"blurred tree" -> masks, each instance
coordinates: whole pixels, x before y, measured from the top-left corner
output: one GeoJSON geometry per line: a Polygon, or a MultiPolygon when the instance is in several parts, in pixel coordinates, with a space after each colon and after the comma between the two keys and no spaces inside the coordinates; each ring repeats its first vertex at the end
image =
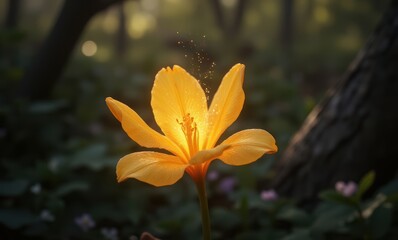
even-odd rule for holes
{"type": "Polygon", "coordinates": [[[248,2],[248,0],[239,0],[236,7],[235,11],[234,20],[231,29],[231,36],[235,35],[233,34],[238,34],[242,26],[243,19],[245,10],[248,2]]]}
{"type": "Polygon", "coordinates": [[[284,0],[280,2],[281,4],[281,19],[280,38],[280,42],[282,46],[284,65],[285,71],[289,77],[291,70],[291,65],[293,37],[294,10],[294,1],[292,0],[284,0]]]}
{"type": "Polygon", "coordinates": [[[226,17],[225,10],[222,6],[220,0],[210,0],[210,4],[213,10],[216,22],[224,37],[230,41],[232,40],[231,37],[237,36],[241,28],[243,20],[244,13],[247,5],[248,0],[238,0],[236,4],[234,4],[234,13],[232,17],[231,23],[228,23],[226,17]]]}
{"type": "Polygon", "coordinates": [[[20,0],[9,0],[5,19],[4,23],[4,27],[7,29],[12,29],[17,27],[18,23],[19,14],[20,10],[21,2],[20,0]]]}
{"type": "MultiPolygon", "coordinates": [[[[21,0],[9,0],[5,14],[4,22],[3,23],[4,31],[1,30],[0,53],[2,60],[2,68],[7,69],[6,72],[18,72],[19,53],[18,49],[18,45],[23,36],[22,32],[18,29],[18,23],[20,18],[21,0]]],[[[7,98],[4,93],[2,97],[7,98]]],[[[18,78],[19,74],[15,77],[18,78]]]]}
{"type": "Polygon", "coordinates": [[[310,203],[316,200],[318,191],[331,186],[338,180],[357,180],[372,168],[376,171],[376,178],[375,187],[384,184],[396,175],[398,166],[397,158],[398,154],[397,140],[398,132],[398,113],[397,109],[398,93],[398,1],[391,1],[390,7],[386,11],[381,21],[363,49],[347,72],[345,77],[340,80],[336,86],[331,89],[325,100],[321,103],[310,113],[302,127],[295,135],[276,166],[277,176],[273,183],[280,193],[286,195],[296,197],[303,203],[310,203]]]}
{"type": "Polygon", "coordinates": [[[34,100],[48,98],[54,85],[64,69],[73,50],[86,25],[94,15],[110,6],[124,0],[87,0],[83,1],[77,0],[65,0],[62,8],[53,27],[47,37],[38,51],[37,55],[33,57],[30,64],[27,68],[21,81],[19,92],[20,97],[34,100]]]}
{"type": "Polygon", "coordinates": [[[226,32],[227,26],[226,24],[224,15],[223,10],[221,4],[219,0],[209,0],[211,6],[214,12],[215,19],[218,26],[223,32],[226,32]]]}
{"type": "Polygon", "coordinates": [[[116,49],[115,49],[117,57],[121,60],[124,56],[125,51],[126,53],[127,44],[127,40],[126,21],[126,15],[124,9],[124,3],[123,1],[119,3],[118,4],[118,20],[119,24],[118,29],[116,36],[116,41],[115,45],[116,49]]]}

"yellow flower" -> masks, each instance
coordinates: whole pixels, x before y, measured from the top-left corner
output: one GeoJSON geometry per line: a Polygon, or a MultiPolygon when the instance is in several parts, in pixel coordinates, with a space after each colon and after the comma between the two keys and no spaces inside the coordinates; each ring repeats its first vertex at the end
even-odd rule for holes
{"type": "Polygon", "coordinates": [[[237,63],[224,77],[208,109],[206,96],[199,82],[182,68],[178,66],[163,68],[156,75],[152,91],[151,105],[155,119],[163,134],[156,131],[147,125],[137,113],[124,104],[110,97],[105,100],[113,115],[121,122],[122,127],[131,139],[143,147],[164,149],[172,154],[150,151],[145,151],[132,153],[121,158],[117,165],[117,178],[119,182],[129,178],[135,178],[141,181],[157,186],[172,185],[181,178],[186,170],[194,180],[204,177],[212,160],[219,159],[229,165],[244,165],[255,161],[264,154],[276,153],[277,149],[273,136],[263,129],[250,129],[237,132],[219,144],[216,143],[225,130],[236,120],[242,109],[245,96],[242,88],[245,66],[237,63]]]}

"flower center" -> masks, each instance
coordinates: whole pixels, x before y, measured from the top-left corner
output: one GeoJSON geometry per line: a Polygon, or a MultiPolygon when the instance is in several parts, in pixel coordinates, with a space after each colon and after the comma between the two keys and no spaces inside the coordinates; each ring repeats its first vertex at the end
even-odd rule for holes
{"type": "Polygon", "coordinates": [[[182,121],[177,120],[178,124],[179,123],[187,141],[188,146],[189,150],[190,156],[192,156],[198,152],[198,146],[199,134],[197,130],[197,125],[193,117],[192,118],[188,112],[184,117],[183,115],[182,121]]]}

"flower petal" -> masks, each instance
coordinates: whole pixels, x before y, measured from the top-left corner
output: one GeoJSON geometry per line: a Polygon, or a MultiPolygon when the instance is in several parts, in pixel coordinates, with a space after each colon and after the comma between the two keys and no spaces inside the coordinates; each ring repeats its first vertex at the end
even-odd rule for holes
{"type": "Polygon", "coordinates": [[[135,178],[139,180],[150,184],[156,186],[164,186],[173,184],[179,180],[183,175],[187,164],[184,164],[180,158],[175,156],[156,152],[151,152],[138,152],[127,155],[120,159],[116,167],[117,179],[119,183],[127,178],[135,178]]]}
{"type": "Polygon", "coordinates": [[[248,164],[255,161],[259,158],[264,154],[269,154],[277,152],[278,149],[275,143],[275,139],[271,134],[264,130],[258,129],[248,129],[236,133],[231,136],[219,145],[229,145],[230,147],[224,151],[222,155],[218,158],[227,164],[232,165],[241,165],[248,164]]]}
{"type": "Polygon", "coordinates": [[[242,64],[237,64],[231,68],[231,69],[224,77],[213,99],[208,112],[208,125],[207,134],[208,138],[205,144],[204,148],[207,149],[212,148],[217,142],[222,133],[236,120],[240,113],[242,109],[245,97],[244,92],[242,88],[244,77],[244,72],[245,66],[242,64]]]}
{"type": "Polygon", "coordinates": [[[173,69],[169,68],[160,70],[156,76],[152,92],[152,98],[151,103],[156,122],[166,136],[172,140],[188,153],[189,146],[188,146],[186,137],[179,122],[183,122],[183,118],[188,114],[192,117],[197,127],[197,130],[199,134],[199,141],[204,141],[206,123],[207,105],[206,96],[199,82],[182,68],[178,66],[174,66],[173,69]]]}
{"type": "Polygon", "coordinates": [[[224,151],[230,147],[229,145],[225,145],[221,144],[223,145],[218,145],[218,146],[209,150],[205,150],[197,152],[190,160],[189,163],[193,165],[202,163],[213,160],[217,158],[222,155],[224,151]]]}
{"type": "Polygon", "coordinates": [[[106,102],[110,110],[113,114],[120,122],[124,130],[130,138],[138,144],[144,147],[151,148],[160,148],[165,149],[179,156],[183,156],[183,154],[179,148],[171,141],[166,137],[157,132],[148,126],[140,116],[134,111],[126,105],[110,97],[106,98],[106,102]]]}

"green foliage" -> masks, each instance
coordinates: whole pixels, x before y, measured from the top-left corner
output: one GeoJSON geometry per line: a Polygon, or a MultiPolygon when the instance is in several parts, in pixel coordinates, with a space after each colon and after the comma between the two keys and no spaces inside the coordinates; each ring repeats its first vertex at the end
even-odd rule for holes
{"type": "Polygon", "coordinates": [[[11,229],[20,229],[21,227],[35,223],[37,217],[29,211],[28,210],[16,209],[3,209],[1,210],[0,211],[0,223],[4,224],[7,227],[11,229]]]}
{"type": "Polygon", "coordinates": [[[333,190],[328,190],[320,193],[320,198],[326,200],[332,208],[331,215],[322,213],[322,217],[316,225],[318,230],[322,232],[337,232],[341,236],[362,237],[365,239],[384,239],[393,235],[392,229],[394,214],[396,214],[395,205],[390,202],[393,202],[397,193],[396,181],[391,182],[386,186],[379,190],[377,194],[373,198],[365,200],[363,198],[364,193],[371,188],[376,177],[374,171],[369,171],[359,182],[358,188],[356,192],[350,196],[345,196],[340,192],[333,190]],[[329,219],[334,219],[335,225],[328,223],[329,219]]]}
{"type": "Polygon", "coordinates": [[[356,198],[358,199],[362,199],[361,198],[366,191],[373,185],[375,178],[375,172],[373,171],[371,171],[365,175],[360,181],[358,186],[358,190],[356,194],[356,198]]]}
{"type": "MultiPolygon", "coordinates": [[[[5,143],[0,166],[1,170],[6,173],[0,181],[0,229],[6,238],[35,239],[60,239],[60,235],[75,239],[104,239],[103,230],[109,228],[116,228],[119,239],[140,235],[144,231],[148,231],[164,239],[200,239],[199,209],[192,182],[187,178],[172,186],[163,188],[155,188],[136,181],[129,181],[120,184],[116,183],[114,170],[117,160],[125,154],[137,150],[136,146],[122,134],[117,122],[106,111],[104,103],[91,102],[86,108],[91,109],[96,113],[75,114],[78,110],[72,107],[72,102],[78,100],[75,100],[42,102],[33,104],[19,103],[2,107],[7,130],[3,138],[5,143]],[[96,225],[86,231],[75,221],[86,213],[90,215],[96,225]],[[99,121],[96,115],[101,116],[99,121]]],[[[271,176],[270,166],[273,162],[262,159],[254,164],[238,168],[223,165],[216,162],[211,167],[210,171],[217,171],[219,175],[216,179],[208,181],[209,196],[214,239],[340,239],[344,238],[353,239],[369,236],[373,239],[387,239],[395,235],[398,194],[398,182],[394,181],[384,187],[373,197],[365,200],[364,195],[372,185],[376,176],[371,171],[360,180],[357,193],[347,198],[334,190],[328,190],[320,193],[321,201],[313,211],[308,211],[298,207],[293,200],[281,198],[274,201],[263,201],[256,187],[259,182],[271,176]],[[237,185],[231,190],[225,192],[220,186],[223,180],[229,177],[237,177],[237,185]]],[[[278,104],[278,97],[276,93],[268,102],[278,104]]],[[[274,89],[289,89],[287,85],[282,86],[275,83],[274,89]]],[[[292,90],[285,90],[292,95],[297,94],[292,90]]],[[[269,115],[276,114],[272,111],[264,114],[269,115]]]]}
{"type": "Polygon", "coordinates": [[[0,196],[11,197],[15,197],[20,195],[24,193],[25,192],[27,187],[28,187],[29,181],[20,179],[15,179],[17,180],[5,181],[1,181],[0,184],[0,196]]]}
{"type": "Polygon", "coordinates": [[[319,197],[324,200],[332,201],[338,203],[350,206],[354,206],[354,207],[358,204],[358,200],[354,197],[348,197],[344,196],[340,193],[339,193],[334,190],[330,190],[328,191],[324,191],[319,194],[319,197]]]}

